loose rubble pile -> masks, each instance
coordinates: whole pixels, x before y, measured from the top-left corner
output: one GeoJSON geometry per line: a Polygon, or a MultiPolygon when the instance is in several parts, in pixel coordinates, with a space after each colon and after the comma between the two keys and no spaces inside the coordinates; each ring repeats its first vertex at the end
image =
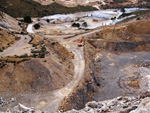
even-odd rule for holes
{"type": "MultiPolygon", "coordinates": [[[[93,101],[94,102],[88,102],[85,107],[84,109],[80,110],[74,110],[74,109],[70,111],[66,111],[65,113],[105,113],[103,112],[112,113],[150,113],[150,69],[145,67],[139,67],[140,74],[142,78],[139,84],[140,88],[140,91],[139,96],[135,97],[132,97],[122,96],[109,100],[97,102],[93,101]]],[[[60,110],[59,113],[62,113],[60,110]]]]}
{"type": "MultiPolygon", "coordinates": [[[[15,107],[14,110],[15,113],[35,113],[35,109],[33,108],[29,108],[19,103],[18,106],[15,107]]],[[[39,111],[39,113],[40,113],[40,112],[39,111]]]]}
{"type": "MultiPolygon", "coordinates": [[[[64,112],[67,113],[105,113],[103,112],[112,113],[150,113],[150,97],[147,97],[143,99],[142,98],[134,97],[117,97],[119,98],[114,98],[114,99],[101,102],[95,102],[95,101],[87,103],[85,108],[81,110],[77,111],[79,110],[74,110],[74,109],[70,111],[64,112]]],[[[59,111],[59,113],[63,113],[61,112],[59,111]]]]}
{"type": "Polygon", "coordinates": [[[25,106],[19,103],[18,105],[13,108],[13,110],[6,109],[8,110],[4,112],[1,112],[0,110],[0,113],[46,113],[39,110],[34,109],[33,107],[31,108],[25,106]]]}
{"type": "Polygon", "coordinates": [[[99,102],[95,102],[95,101],[87,103],[85,108],[79,111],[75,110],[73,110],[65,112],[66,113],[101,113],[105,112],[116,113],[128,113],[132,110],[135,110],[138,106],[140,104],[141,100],[139,97],[125,97],[119,96],[121,97],[113,98],[115,99],[99,102]]]}
{"type": "MultiPolygon", "coordinates": [[[[104,112],[109,113],[150,113],[150,75],[147,74],[150,74],[150,69],[149,69],[145,67],[141,67],[139,68],[142,78],[139,85],[140,87],[140,91],[139,96],[132,96],[134,97],[128,96],[122,96],[109,100],[102,101],[98,102],[95,101],[89,102],[86,104],[84,109],[78,110],[74,110],[74,109],[70,111],[62,112],[64,111],[59,111],[56,113],[106,113],[104,112]]],[[[19,105],[15,107],[14,108],[13,112],[18,113],[44,113],[44,112],[37,110],[33,108],[29,108],[21,104],[17,104],[19,105]]],[[[16,100],[13,98],[12,97],[10,101],[5,101],[1,96],[0,98],[0,106],[3,106],[11,102],[13,102],[16,100]]],[[[5,113],[11,113],[8,109],[5,113]]]]}
{"type": "Polygon", "coordinates": [[[15,100],[15,98],[12,98],[8,101],[4,100],[4,98],[2,97],[0,97],[0,107],[2,107],[9,104],[10,103],[14,102],[15,100]]]}

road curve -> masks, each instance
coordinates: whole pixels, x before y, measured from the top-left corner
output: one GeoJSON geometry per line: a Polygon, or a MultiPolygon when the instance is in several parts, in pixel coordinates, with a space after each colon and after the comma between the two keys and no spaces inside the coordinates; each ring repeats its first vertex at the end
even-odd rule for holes
{"type": "Polygon", "coordinates": [[[73,80],[64,87],[60,89],[53,92],[53,99],[49,102],[40,110],[45,111],[46,111],[50,113],[55,113],[58,109],[58,108],[61,104],[64,98],[68,96],[78,84],[81,79],[82,78],[84,74],[85,64],[83,52],[83,48],[74,47],[70,46],[67,45],[66,48],[67,48],[74,53],[75,56],[74,59],[75,57],[74,62],[74,76],[73,80]]]}
{"type": "Polygon", "coordinates": [[[33,29],[31,28],[33,28],[33,24],[29,24],[27,28],[27,32],[30,33],[34,33],[33,29]]]}
{"type": "Polygon", "coordinates": [[[78,47],[76,42],[73,41],[76,40],[82,37],[87,36],[96,32],[98,32],[102,30],[103,29],[98,29],[87,33],[82,34],[66,39],[54,39],[56,40],[65,47],[71,52],[74,53],[74,63],[73,61],[74,65],[74,76],[73,80],[64,87],[60,89],[53,92],[53,99],[51,99],[51,101],[46,104],[41,110],[43,111],[47,111],[51,113],[55,113],[58,109],[62,102],[64,98],[68,96],[79,83],[82,78],[84,74],[85,67],[85,63],[84,56],[83,47],[78,47]]]}

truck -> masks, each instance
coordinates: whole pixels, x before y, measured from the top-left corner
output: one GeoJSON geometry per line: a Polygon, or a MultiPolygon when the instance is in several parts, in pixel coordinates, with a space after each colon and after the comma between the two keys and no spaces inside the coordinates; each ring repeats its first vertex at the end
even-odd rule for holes
{"type": "Polygon", "coordinates": [[[82,47],[83,45],[82,39],[81,37],[78,41],[78,47],[82,47]]]}

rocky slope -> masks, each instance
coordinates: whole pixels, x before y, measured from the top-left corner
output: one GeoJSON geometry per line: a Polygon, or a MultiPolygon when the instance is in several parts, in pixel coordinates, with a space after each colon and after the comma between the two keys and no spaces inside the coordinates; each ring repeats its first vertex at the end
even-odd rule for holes
{"type": "MultiPolygon", "coordinates": [[[[35,101],[31,95],[37,94],[42,95],[54,90],[64,87],[73,77],[73,68],[72,64],[73,54],[59,44],[59,43],[52,40],[46,40],[43,38],[39,38],[39,36],[37,40],[37,36],[33,36],[34,38],[32,42],[31,43],[37,48],[41,47],[40,46],[44,48],[41,44],[43,45],[44,44],[46,48],[47,53],[45,57],[46,58],[40,58],[22,57],[15,57],[13,62],[11,59],[15,56],[0,59],[1,69],[0,67],[1,74],[2,75],[0,75],[2,79],[0,81],[1,83],[0,88],[0,92],[1,96],[7,99],[13,97],[17,97],[17,102],[15,103],[23,102],[28,103],[28,105],[35,103],[36,102],[31,102],[32,100],[35,101]],[[16,61],[20,59],[23,59],[19,62],[16,61]],[[24,96],[28,94],[30,94],[30,96],[24,96]],[[25,94],[22,97],[21,94],[25,94]]],[[[5,105],[1,110],[6,110],[6,109],[5,105]]],[[[38,53],[34,52],[35,56],[38,53]]],[[[37,50],[33,50],[31,51],[35,51],[37,50]]],[[[43,48],[42,51],[44,50],[43,48]]]]}
{"type": "Polygon", "coordinates": [[[0,28],[0,52],[1,52],[13,44],[13,43],[19,39],[19,37],[12,33],[6,30],[0,28]]]}
{"type": "Polygon", "coordinates": [[[138,0],[33,0],[43,5],[47,5],[52,3],[55,2],[56,2],[65,6],[69,7],[73,7],[79,5],[90,5],[99,9],[100,8],[110,8],[110,7],[112,8],[124,6],[130,7],[135,6],[140,6],[148,4],[147,5],[149,4],[149,1],[145,0],[144,1],[138,0]]]}
{"type": "Polygon", "coordinates": [[[73,110],[65,112],[66,113],[88,113],[86,112],[95,113],[147,113],[145,112],[149,113],[150,112],[149,107],[150,109],[150,96],[149,98],[150,90],[149,83],[150,79],[150,75],[147,74],[150,74],[148,71],[150,71],[148,68],[141,67],[139,67],[143,69],[143,72],[141,76],[143,77],[140,82],[139,84],[140,86],[140,90],[141,92],[139,96],[131,96],[133,97],[122,96],[108,100],[96,102],[97,101],[88,102],[85,107],[84,109],[80,110],[73,110]]]}
{"type": "MultiPolygon", "coordinates": [[[[21,39],[23,45],[28,40],[27,37],[31,37],[27,45],[30,45],[28,46],[24,46],[27,48],[18,48],[20,47],[11,50],[14,50],[9,52],[11,52],[15,51],[15,52],[20,49],[25,52],[25,49],[32,47],[31,48],[30,54],[17,55],[13,55],[0,56],[0,73],[1,71],[0,78],[0,83],[1,81],[0,88],[0,110],[5,111],[8,109],[6,108],[12,108],[21,102],[25,103],[30,106],[37,106],[37,105],[40,100],[41,95],[45,100],[47,97],[46,95],[52,96],[51,94],[53,90],[56,90],[61,88],[68,84],[72,79],[73,77],[73,72],[74,68],[72,62],[72,60],[74,57],[73,53],[72,53],[61,45],[56,41],[49,39],[36,35],[30,35],[30,36],[19,34],[21,28],[18,24],[18,21],[4,13],[0,12],[0,26],[1,24],[0,33],[0,52],[2,52],[9,47],[11,48],[14,43],[20,39],[20,37],[25,37],[21,39]],[[33,97],[34,97],[39,99],[33,99],[33,97]],[[18,98],[15,101],[14,98],[18,98]]],[[[16,44],[16,46],[18,45],[20,44],[16,44]]]]}
{"type": "MultiPolygon", "coordinates": [[[[119,96],[131,96],[135,97],[139,95],[140,90],[140,86],[139,84],[143,76],[141,75],[142,71],[141,71],[140,67],[144,67],[149,68],[149,63],[150,65],[149,59],[150,59],[149,55],[150,47],[149,49],[150,44],[149,37],[150,33],[148,29],[149,29],[149,25],[150,20],[141,20],[135,22],[124,24],[120,24],[113,26],[105,28],[101,31],[84,38],[85,39],[84,52],[85,50],[86,67],[85,74],[83,78],[78,86],[75,90],[69,97],[65,99],[60,109],[66,110],[73,109],[80,109],[84,108],[85,103],[91,100],[102,101],[111,99],[116,98],[119,96]]],[[[137,101],[138,103],[138,98],[137,101]]]]}
{"type": "Polygon", "coordinates": [[[18,25],[20,23],[15,19],[8,15],[3,12],[0,11],[0,27],[7,30],[15,31],[19,32],[23,29],[18,25]]]}
{"type": "Polygon", "coordinates": [[[90,11],[95,10],[97,9],[90,6],[82,6],[70,7],[66,7],[61,4],[55,3],[53,3],[49,5],[44,6],[34,1],[30,0],[13,0],[15,1],[9,0],[3,0],[1,1],[0,2],[0,10],[8,14],[13,17],[20,17],[29,16],[27,15],[34,17],[40,17],[50,15],[57,14],[68,13],[72,13],[84,11],[90,11]]]}
{"type": "Polygon", "coordinates": [[[108,9],[112,8],[131,7],[146,7],[150,6],[149,1],[145,0],[146,1],[136,0],[115,0],[77,0],[16,0],[12,2],[12,0],[3,0],[1,1],[0,2],[0,10],[14,17],[23,17],[29,15],[33,17],[40,17],[50,15],[66,13],[71,13],[87,11],[91,11],[99,9],[108,9]]]}

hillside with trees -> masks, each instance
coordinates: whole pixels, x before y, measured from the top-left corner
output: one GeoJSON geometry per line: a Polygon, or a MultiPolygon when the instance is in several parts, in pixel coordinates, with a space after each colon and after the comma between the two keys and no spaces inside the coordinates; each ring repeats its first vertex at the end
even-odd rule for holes
{"type": "Polygon", "coordinates": [[[73,13],[81,11],[88,11],[95,10],[97,9],[90,6],[83,6],[69,7],[71,8],[63,6],[57,3],[53,3],[49,5],[44,6],[34,1],[30,0],[1,0],[0,3],[0,10],[12,16],[13,17],[22,17],[30,15],[33,17],[40,17],[48,15],[58,14],[67,13],[73,13]]]}

